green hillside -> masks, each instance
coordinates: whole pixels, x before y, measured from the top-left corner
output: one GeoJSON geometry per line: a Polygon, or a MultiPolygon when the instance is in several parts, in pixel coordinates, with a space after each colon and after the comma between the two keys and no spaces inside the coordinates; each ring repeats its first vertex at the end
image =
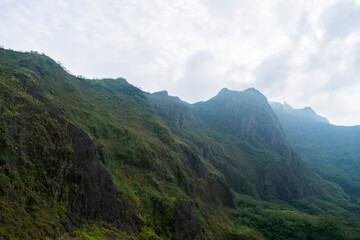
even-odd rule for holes
{"type": "Polygon", "coordinates": [[[124,79],[112,79],[92,80],[72,76],[53,60],[43,55],[0,49],[0,239],[225,239],[359,239],[360,205],[357,198],[350,198],[337,185],[324,181],[315,172],[308,168],[287,141],[279,122],[263,95],[254,89],[238,92],[224,89],[215,97],[208,101],[190,105],[164,92],[152,94],[146,93],[131,85],[124,79]]]}

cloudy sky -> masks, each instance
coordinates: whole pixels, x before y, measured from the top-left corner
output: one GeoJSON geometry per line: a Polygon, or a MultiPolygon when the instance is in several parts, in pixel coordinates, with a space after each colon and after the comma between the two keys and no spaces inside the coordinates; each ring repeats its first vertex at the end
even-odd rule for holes
{"type": "Polygon", "coordinates": [[[310,106],[321,115],[327,117],[333,124],[350,125],[360,125],[360,1],[334,0],[268,0],[194,0],[190,1],[146,0],[57,0],[0,0],[0,46],[17,50],[28,51],[33,50],[43,53],[61,62],[71,73],[91,78],[114,77],[124,77],[132,84],[146,91],[152,92],[166,89],[169,93],[189,102],[201,101],[212,97],[223,87],[241,91],[249,87],[255,87],[272,101],[286,101],[295,108],[310,106]]]}

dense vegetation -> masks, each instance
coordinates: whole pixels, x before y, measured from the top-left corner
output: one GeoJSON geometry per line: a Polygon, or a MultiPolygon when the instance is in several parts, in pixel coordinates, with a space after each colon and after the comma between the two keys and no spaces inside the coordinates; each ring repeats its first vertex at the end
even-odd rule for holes
{"type": "Polygon", "coordinates": [[[225,89],[208,101],[192,105],[170,96],[165,92],[151,94],[143,92],[121,79],[91,80],[72,76],[50,58],[36,53],[22,53],[0,48],[0,239],[53,239],[61,237],[87,239],[359,239],[360,209],[359,199],[346,195],[335,183],[323,181],[316,173],[309,169],[291,147],[282,131],[280,124],[263,95],[254,89],[238,92],[225,89]]]}

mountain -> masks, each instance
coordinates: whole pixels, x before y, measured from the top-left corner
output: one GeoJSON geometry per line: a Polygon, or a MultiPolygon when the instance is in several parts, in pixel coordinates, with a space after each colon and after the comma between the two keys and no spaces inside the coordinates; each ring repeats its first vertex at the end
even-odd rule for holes
{"type": "MultiPolygon", "coordinates": [[[[293,109],[288,103],[284,102],[283,104],[276,102],[270,102],[271,106],[281,120],[285,118],[289,119],[286,121],[291,121],[292,120],[297,121],[317,123],[324,123],[329,124],[329,121],[325,118],[316,114],[316,113],[312,108],[308,107],[306,107],[302,109],[293,109]]],[[[283,123],[287,124],[287,122],[283,123]]]]}
{"type": "Polygon", "coordinates": [[[49,57],[33,52],[25,53],[0,48],[0,239],[46,239],[51,238],[88,239],[354,239],[360,236],[360,203],[357,198],[351,198],[336,185],[325,181],[305,164],[288,142],[279,121],[264,96],[254,88],[240,92],[224,89],[215,97],[207,101],[194,104],[189,104],[176,97],[169,96],[166,91],[151,94],[142,91],[121,78],[113,79],[91,80],[71,75],[49,57]]]}
{"type": "Polygon", "coordinates": [[[288,104],[272,103],[271,106],[279,118],[285,132],[291,144],[307,163],[307,164],[313,168],[325,179],[339,184],[345,192],[351,195],[360,196],[360,139],[360,126],[354,126],[350,127],[344,126],[338,126],[330,124],[328,120],[316,114],[311,108],[297,109],[293,109],[288,104]]]}
{"type": "MultiPolygon", "coordinates": [[[[250,194],[254,196],[273,196],[285,201],[290,201],[308,194],[313,194],[322,192],[321,179],[307,168],[301,159],[290,147],[281,129],[280,124],[264,96],[255,89],[249,89],[243,92],[231,91],[227,89],[223,89],[213,98],[205,102],[197,103],[191,106],[178,99],[173,99],[163,94],[154,94],[155,96],[150,98],[158,109],[163,109],[165,104],[168,114],[177,111],[182,120],[174,120],[183,123],[180,125],[182,137],[193,143],[201,156],[223,174],[230,185],[236,192],[250,194]]],[[[164,116],[161,110],[159,115],[164,116]]]]}

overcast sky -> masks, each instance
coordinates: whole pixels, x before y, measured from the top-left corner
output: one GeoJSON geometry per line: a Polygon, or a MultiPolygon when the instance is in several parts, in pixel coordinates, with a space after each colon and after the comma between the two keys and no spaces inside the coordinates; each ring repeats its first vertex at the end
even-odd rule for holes
{"type": "Polygon", "coordinates": [[[193,0],[189,1],[149,0],[124,1],[118,0],[70,0],[66,1],[44,0],[0,0],[0,45],[16,50],[28,51],[33,50],[43,53],[62,63],[71,73],[91,78],[116,77],[124,77],[132,84],[146,91],[152,92],[166,89],[169,93],[189,102],[193,102],[210,99],[223,87],[241,91],[249,87],[256,87],[271,101],[286,101],[295,108],[310,106],[321,115],[327,117],[331,123],[342,125],[360,125],[360,10],[359,1],[335,0],[268,0],[193,0]]]}

